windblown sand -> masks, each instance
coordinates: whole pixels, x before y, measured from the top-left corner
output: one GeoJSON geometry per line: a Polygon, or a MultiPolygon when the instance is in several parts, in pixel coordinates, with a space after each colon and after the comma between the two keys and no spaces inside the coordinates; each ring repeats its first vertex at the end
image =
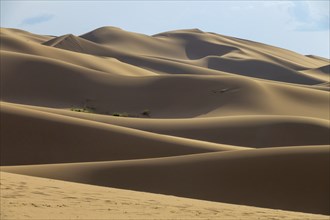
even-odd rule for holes
{"type": "Polygon", "coordinates": [[[61,181],[20,175],[1,172],[1,219],[221,219],[286,219],[290,220],[294,219],[327,220],[328,216],[261,208],[228,204],[170,196],[111,188],[87,185],[61,181]]]}
{"type": "Polygon", "coordinates": [[[329,59],[311,55],[306,56],[287,50],[255,42],[193,29],[172,31],[150,36],[126,31],[112,27],[103,27],[82,35],[43,36],[16,29],[1,28],[1,172],[1,218],[6,219],[94,219],[273,219],[328,219],[330,214],[330,93],[329,59]]]}

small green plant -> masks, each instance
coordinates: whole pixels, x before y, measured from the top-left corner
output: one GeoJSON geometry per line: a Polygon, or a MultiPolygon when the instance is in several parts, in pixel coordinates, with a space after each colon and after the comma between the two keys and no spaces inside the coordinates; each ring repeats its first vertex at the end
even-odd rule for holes
{"type": "Polygon", "coordinates": [[[96,113],[96,108],[91,105],[91,103],[92,99],[86,98],[83,102],[82,106],[84,107],[73,107],[69,109],[72,111],[78,112],[91,113],[96,113]]]}
{"type": "Polygon", "coordinates": [[[72,111],[78,112],[91,113],[95,113],[95,108],[80,108],[74,107],[69,109],[72,111]]]}
{"type": "Polygon", "coordinates": [[[126,112],[122,113],[115,112],[111,115],[113,116],[122,117],[128,117],[131,116],[127,113],[126,112]]]}
{"type": "Polygon", "coordinates": [[[151,113],[149,109],[145,109],[145,111],[144,109],[142,113],[140,113],[144,116],[149,117],[151,116],[151,113]]]}

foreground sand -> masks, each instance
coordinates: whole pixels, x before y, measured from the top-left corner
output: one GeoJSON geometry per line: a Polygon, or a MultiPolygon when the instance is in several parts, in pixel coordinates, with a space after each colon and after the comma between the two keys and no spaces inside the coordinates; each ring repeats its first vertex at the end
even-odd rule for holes
{"type": "Polygon", "coordinates": [[[190,198],[252,206],[329,215],[329,192],[330,179],[329,175],[330,169],[328,165],[330,161],[329,154],[329,146],[301,146],[297,147],[288,147],[216,152],[170,157],[147,159],[82,163],[14,166],[2,166],[3,171],[21,174],[103,186],[186,197],[190,198]]]}
{"type": "Polygon", "coordinates": [[[163,195],[110,188],[60,181],[1,172],[1,219],[88,219],[227,219],[242,219],[246,220],[251,219],[281,219],[328,220],[329,216],[302,213],[237,205],[176,197],[163,195]]]}

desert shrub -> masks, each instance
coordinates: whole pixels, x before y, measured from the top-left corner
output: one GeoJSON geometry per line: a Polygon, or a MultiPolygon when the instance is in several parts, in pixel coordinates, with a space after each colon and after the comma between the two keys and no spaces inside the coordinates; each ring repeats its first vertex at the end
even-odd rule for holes
{"type": "Polygon", "coordinates": [[[91,113],[95,113],[95,108],[87,108],[89,107],[83,108],[74,107],[69,109],[72,111],[78,112],[91,113]]]}
{"type": "Polygon", "coordinates": [[[144,109],[142,113],[140,113],[144,116],[149,117],[151,116],[151,113],[149,109],[145,109],[145,111],[144,109]]]}
{"type": "Polygon", "coordinates": [[[122,117],[128,117],[131,116],[127,113],[126,112],[122,113],[115,112],[111,115],[113,116],[122,117]]]}

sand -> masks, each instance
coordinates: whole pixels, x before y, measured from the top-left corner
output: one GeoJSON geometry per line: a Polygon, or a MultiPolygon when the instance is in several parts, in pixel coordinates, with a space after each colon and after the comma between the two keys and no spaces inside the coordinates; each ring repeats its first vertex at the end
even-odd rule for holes
{"type": "Polygon", "coordinates": [[[290,220],[294,219],[327,220],[328,216],[261,208],[220,203],[206,201],[179,197],[125,190],[105,187],[94,186],[69,182],[20,175],[1,172],[1,219],[217,219],[221,218],[229,219],[286,219],[290,220]],[[20,211],[17,212],[18,207],[20,211]]]}
{"type": "Polygon", "coordinates": [[[6,219],[39,219],[53,217],[58,219],[109,218],[109,209],[113,219],[192,219],[251,219],[317,219],[329,218],[330,212],[329,170],[330,158],[330,86],[329,59],[311,55],[303,55],[284,49],[251,41],[193,29],[171,31],[149,36],[112,27],[102,27],[82,35],[43,36],[16,29],[1,28],[1,172],[2,216],[6,219]],[[118,202],[108,204],[106,200],[118,202]],[[89,191],[96,194],[85,195],[89,191]]]}

